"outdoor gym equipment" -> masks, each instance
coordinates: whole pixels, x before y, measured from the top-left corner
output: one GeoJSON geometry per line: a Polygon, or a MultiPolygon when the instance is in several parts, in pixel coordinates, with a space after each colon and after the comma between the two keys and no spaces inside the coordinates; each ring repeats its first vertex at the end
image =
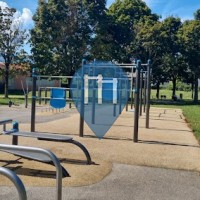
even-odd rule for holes
{"type": "Polygon", "coordinates": [[[76,105],[77,109],[80,113],[80,124],[83,124],[82,117],[93,131],[98,138],[102,138],[117,118],[118,114],[121,114],[122,109],[126,104],[128,100],[130,91],[128,82],[128,78],[121,68],[114,64],[110,62],[95,61],[84,65],[75,73],[71,83],[71,88],[72,98],[76,105]],[[78,88],[76,87],[78,84],[78,88]]]}
{"type": "MultiPolygon", "coordinates": [[[[56,107],[61,107],[65,105],[64,101],[66,101],[66,91],[70,89],[68,88],[61,88],[60,91],[56,90],[57,89],[59,89],[59,88],[51,87],[40,87],[38,92],[38,96],[36,96],[37,84],[37,80],[42,78],[49,79],[47,78],[52,79],[67,78],[69,79],[73,77],[71,76],[55,76],[39,75],[37,69],[38,68],[33,68],[32,73],[32,95],[31,114],[31,132],[33,132],[35,131],[35,127],[36,109],[36,100],[39,100],[39,104],[41,103],[41,99],[45,99],[46,102],[47,98],[49,100],[51,99],[52,101],[52,105],[56,107]],[[51,90],[55,88],[51,96],[52,96],[53,98],[48,98],[47,95],[47,91],[53,91],[51,90]],[[43,89],[45,92],[45,97],[41,97],[41,92],[43,89]],[[57,96],[59,97],[53,97],[55,94],[59,95],[57,96]],[[65,100],[64,98],[65,95],[65,100]],[[56,99],[57,98],[57,101],[56,99]]],[[[70,105],[71,107],[71,104],[70,105]]]]}
{"type": "MultiPolygon", "coordinates": [[[[142,87],[143,79],[145,80],[144,87],[145,87],[144,98],[144,104],[145,102],[144,108],[146,112],[146,128],[149,128],[149,113],[150,105],[149,107],[150,95],[150,61],[149,59],[147,64],[141,64],[140,60],[139,59],[135,65],[134,62],[130,68],[132,69],[136,68],[136,76],[135,74],[136,81],[136,85],[134,90],[132,86],[133,84],[133,72],[131,75],[132,78],[130,79],[131,83],[131,91],[134,91],[135,100],[134,107],[135,105],[134,120],[134,121],[133,141],[136,142],[138,141],[138,131],[139,115],[141,111],[142,113],[142,87]],[[142,70],[142,73],[141,70],[142,68],[146,68],[146,70],[142,70]]],[[[81,83],[80,102],[81,103],[80,110],[80,117],[79,132],[79,136],[82,137],[84,136],[84,127],[85,107],[85,92],[89,93],[88,92],[85,88],[85,81],[84,76],[85,78],[85,72],[88,67],[85,60],[83,60],[82,65],[82,71],[79,75],[81,83]]],[[[95,103],[93,103],[92,106],[92,118],[94,118],[95,103]]],[[[94,63],[95,70],[99,70],[97,69],[103,66],[95,65],[94,63]]],[[[93,95],[91,96],[95,97],[96,95],[94,90],[92,91],[93,95]]],[[[92,77],[94,78],[92,79],[98,79],[96,78],[92,77]]],[[[96,89],[96,91],[100,91],[98,90],[96,89]]],[[[126,68],[126,63],[125,66],[126,68]]]]}
{"type": "Polygon", "coordinates": [[[0,174],[5,176],[11,180],[14,184],[18,192],[19,198],[19,200],[27,200],[27,196],[25,188],[23,183],[19,177],[12,171],[6,168],[2,167],[0,167],[0,174]]]}
{"type": "MultiPolygon", "coordinates": [[[[51,151],[44,149],[32,147],[23,146],[19,146],[16,144],[12,145],[0,144],[0,151],[1,151],[15,155],[21,157],[45,163],[53,164],[56,168],[56,198],[57,200],[61,200],[62,198],[62,177],[68,175],[68,173],[61,165],[59,160],[58,159],[51,151]]],[[[17,133],[18,128],[18,124],[16,123],[13,124],[13,129],[12,129],[9,131],[6,130],[6,124],[7,124],[13,121],[10,119],[6,119],[8,120],[4,120],[0,121],[0,125],[3,125],[4,134],[11,135],[15,133],[17,133]]],[[[16,139],[13,139],[13,142],[16,142],[16,139]]]]}
{"type": "MultiPolygon", "coordinates": [[[[84,123],[85,107],[90,98],[92,101],[92,121],[93,125],[95,122],[95,109],[96,103],[94,97],[99,96],[98,100],[99,104],[102,100],[100,99],[103,98],[103,92],[104,88],[99,85],[103,84],[100,80],[97,84],[98,79],[103,81],[103,77],[101,77],[102,73],[101,74],[102,70],[106,70],[104,66],[93,65],[88,67],[85,60],[82,61],[82,67],[78,74],[76,78],[79,83],[80,87],[78,89],[77,83],[76,88],[79,94],[78,95],[80,101],[75,102],[76,106],[80,106],[79,136],[82,137],[84,136],[84,123]],[[88,83],[90,79],[91,81],[90,85],[94,88],[89,95],[88,88],[88,83]]],[[[142,104],[140,103],[142,94],[142,87],[140,86],[144,78],[144,95],[143,99],[144,105],[144,110],[146,113],[146,128],[149,128],[149,120],[150,98],[150,66],[151,64],[149,59],[147,64],[141,64],[141,61],[138,60],[136,64],[135,63],[129,64],[117,64],[121,68],[130,69],[131,71],[129,75],[128,75],[130,83],[131,101],[131,107],[133,100],[133,93],[134,91],[135,100],[134,104],[135,108],[134,116],[134,122],[133,141],[136,142],[138,141],[138,127],[139,115],[142,111],[142,104]],[[134,77],[136,81],[135,89],[133,89],[134,77]],[[143,68],[142,75],[142,79],[140,76],[142,67],[143,68]],[[134,73],[134,68],[136,72],[134,73]]],[[[32,76],[33,78],[33,91],[32,101],[31,124],[31,131],[34,132],[35,130],[35,113],[36,91],[36,87],[37,73],[33,70],[32,76]]],[[[113,114],[114,116],[116,111],[115,109],[116,107],[114,102],[113,107],[113,114]]],[[[115,99],[111,94],[111,100],[115,99]]],[[[117,78],[119,84],[120,77],[117,78]]],[[[112,85],[110,89],[114,91],[112,85]]],[[[108,81],[113,81],[113,78],[108,81]]],[[[74,89],[72,86],[71,91],[74,89]]],[[[117,91],[117,97],[119,96],[117,91]]],[[[105,67],[109,68],[108,66],[105,67]]],[[[107,78],[109,77],[104,77],[107,78]]]]}
{"type": "Polygon", "coordinates": [[[65,107],[66,105],[66,90],[63,88],[52,88],[51,91],[50,106],[56,109],[60,109],[65,107]]]}

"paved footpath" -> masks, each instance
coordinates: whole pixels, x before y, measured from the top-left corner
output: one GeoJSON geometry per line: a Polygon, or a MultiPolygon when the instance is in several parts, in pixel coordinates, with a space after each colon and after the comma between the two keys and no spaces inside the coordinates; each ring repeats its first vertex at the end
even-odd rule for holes
{"type": "MultiPolygon", "coordinates": [[[[93,185],[80,187],[67,187],[63,188],[63,200],[132,200],[130,199],[138,200],[200,200],[200,180],[199,173],[195,172],[189,172],[178,170],[165,169],[145,167],[137,166],[133,166],[121,164],[114,164],[112,172],[104,179],[100,182],[93,185]]],[[[47,187],[28,187],[27,190],[28,199],[35,200],[55,200],[55,188],[47,187]]],[[[15,190],[11,187],[1,187],[1,196],[0,194],[2,200],[13,200],[17,199],[17,194],[15,190]]]]}

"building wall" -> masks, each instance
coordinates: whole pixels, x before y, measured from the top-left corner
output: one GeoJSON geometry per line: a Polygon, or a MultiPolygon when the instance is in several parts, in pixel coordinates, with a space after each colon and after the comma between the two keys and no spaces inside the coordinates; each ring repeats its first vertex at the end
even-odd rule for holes
{"type": "MultiPolygon", "coordinates": [[[[27,90],[32,90],[32,79],[33,78],[29,77],[19,75],[9,80],[9,89],[18,90],[22,90],[24,88],[25,90],[29,89],[27,90]]],[[[61,81],[59,80],[51,80],[43,79],[41,80],[37,80],[37,90],[40,87],[60,87],[61,85],[61,81]]]]}

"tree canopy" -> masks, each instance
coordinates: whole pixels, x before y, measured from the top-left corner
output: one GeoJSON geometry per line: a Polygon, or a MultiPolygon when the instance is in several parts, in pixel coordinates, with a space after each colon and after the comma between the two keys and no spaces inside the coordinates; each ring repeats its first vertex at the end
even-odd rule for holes
{"type": "Polygon", "coordinates": [[[35,15],[34,16],[35,26],[31,33],[31,40],[32,50],[34,61],[36,66],[41,69],[41,73],[59,75],[69,75],[74,73],[74,72],[79,66],[83,57],[86,57],[89,51],[91,42],[93,37],[95,33],[98,29],[101,22],[101,17],[103,17],[105,8],[105,1],[99,0],[94,1],[88,0],[79,0],[75,1],[71,0],[61,0],[57,1],[53,0],[49,0],[47,4],[44,0],[39,0],[39,6],[35,15]]]}
{"type": "Polygon", "coordinates": [[[5,96],[7,99],[8,95],[8,88],[9,76],[10,66],[13,62],[20,50],[20,49],[23,45],[27,37],[26,30],[24,30],[23,31],[21,22],[16,20],[14,17],[14,15],[16,11],[14,8],[9,8],[7,7],[2,9],[0,6],[0,53],[4,61],[5,65],[5,70],[4,68],[3,74],[5,81],[5,96]]]}

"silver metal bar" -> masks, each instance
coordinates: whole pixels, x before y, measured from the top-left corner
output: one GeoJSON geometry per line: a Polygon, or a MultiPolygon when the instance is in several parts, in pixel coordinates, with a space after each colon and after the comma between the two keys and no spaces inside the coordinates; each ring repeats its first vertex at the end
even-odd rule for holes
{"type": "Polygon", "coordinates": [[[73,76],[58,76],[44,75],[37,75],[37,78],[73,78],[73,76]]]}
{"type": "Polygon", "coordinates": [[[12,123],[13,120],[11,119],[5,119],[7,120],[2,120],[0,121],[0,125],[3,125],[3,131],[6,131],[6,124],[8,123],[12,123]]]}
{"type": "Polygon", "coordinates": [[[14,150],[19,151],[19,150],[27,152],[39,153],[47,156],[51,159],[54,164],[56,168],[56,200],[61,200],[62,198],[62,168],[58,159],[51,151],[44,149],[32,147],[19,146],[11,145],[0,144],[0,150],[14,150]]]}
{"type": "Polygon", "coordinates": [[[27,200],[27,196],[25,188],[23,183],[19,177],[12,171],[6,168],[2,167],[0,167],[0,174],[4,175],[5,176],[13,182],[18,192],[19,196],[19,200],[27,200]]]}

